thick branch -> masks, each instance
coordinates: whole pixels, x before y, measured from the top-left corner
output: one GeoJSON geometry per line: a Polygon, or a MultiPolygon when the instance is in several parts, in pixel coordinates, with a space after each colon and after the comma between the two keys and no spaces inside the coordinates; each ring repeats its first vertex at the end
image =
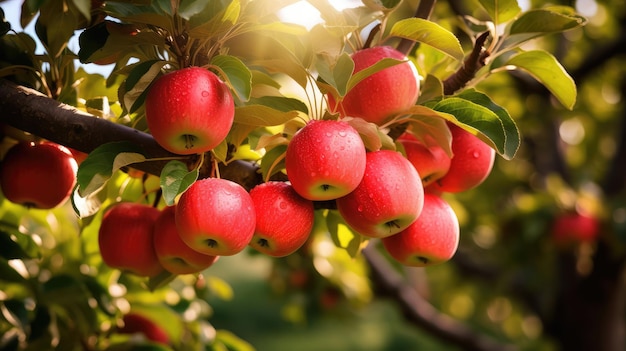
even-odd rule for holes
{"type": "Polygon", "coordinates": [[[465,350],[472,351],[498,351],[517,350],[515,346],[499,343],[471,329],[465,325],[441,313],[420,296],[414,287],[406,283],[399,273],[394,269],[384,257],[377,252],[374,246],[371,245],[362,251],[371,268],[372,278],[384,292],[394,298],[401,306],[407,319],[442,340],[460,346],[465,350]]]}
{"type": "MultiPolygon", "coordinates": [[[[17,85],[4,79],[0,79],[0,122],[45,139],[88,153],[103,144],[119,141],[129,141],[139,146],[144,152],[147,158],[164,158],[179,157],[183,162],[194,163],[196,156],[182,156],[171,153],[161,147],[150,134],[85,113],[71,106],[60,103],[41,94],[34,90],[17,85]]],[[[261,181],[255,164],[241,161],[236,161],[221,167],[220,172],[222,178],[229,179],[237,182],[249,189],[261,181]]],[[[168,161],[162,160],[133,164],[133,167],[151,174],[159,175],[164,166],[168,161]]],[[[204,177],[209,175],[207,170],[199,176],[204,177]]]]}

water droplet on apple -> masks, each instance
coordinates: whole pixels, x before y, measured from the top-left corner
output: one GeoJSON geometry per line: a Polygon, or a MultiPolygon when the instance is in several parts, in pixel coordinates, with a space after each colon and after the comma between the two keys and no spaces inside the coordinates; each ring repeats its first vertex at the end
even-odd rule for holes
{"type": "Polygon", "coordinates": [[[339,131],[338,134],[340,137],[346,137],[347,135],[348,134],[344,131],[339,131]]]}
{"type": "Polygon", "coordinates": [[[312,177],[316,177],[317,173],[316,175],[316,172],[311,172],[310,175],[312,177]]]}
{"type": "Polygon", "coordinates": [[[472,154],[473,157],[475,158],[479,158],[480,154],[478,151],[474,151],[472,154]]]}
{"type": "Polygon", "coordinates": [[[375,198],[374,197],[374,193],[370,193],[372,192],[368,193],[368,197],[371,199],[375,198]]]}
{"type": "Polygon", "coordinates": [[[278,205],[281,210],[286,210],[287,208],[287,203],[283,201],[279,201],[278,205]]]}
{"type": "Polygon", "coordinates": [[[363,210],[364,210],[362,205],[360,205],[357,207],[357,211],[359,212],[363,212],[363,210]]]}
{"type": "Polygon", "coordinates": [[[202,91],[202,93],[201,93],[204,98],[209,97],[209,95],[210,95],[208,91],[202,91]]]}
{"type": "Polygon", "coordinates": [[[333,136],[332,135],[332,133],[330,132],[326,132],[326,136],[329,137],[333,136]]]}

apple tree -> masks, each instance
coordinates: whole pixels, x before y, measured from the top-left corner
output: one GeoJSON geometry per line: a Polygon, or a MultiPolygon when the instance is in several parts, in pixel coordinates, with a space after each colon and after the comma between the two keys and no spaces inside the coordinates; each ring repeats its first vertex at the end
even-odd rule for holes
{"type": "MultiPolygon", "coordinates": [[[[317,0],[123,1],[50,0],[22,2],[20,21],[0,21],[0,120],[2,124],[2,204],[0,208],[0,350],[221,350],[350,348],[368,349],[451,348],[474,350],[620,350],[624,349],[625,264],[624,155],[623,90],[624,6],[617,1],[543,4],[513,1],[412,0],[346,2],[317,0]],[[378,342],[365,346],[365,338],[329,328],[344,343],[313,343],[312,333],[290,338],[259,320],[253,329],[230,321],[219,313],[229,300],[253,288],[236,282],[235,275],[264,268],[263,285],[281,298],[281,304],[267,303],[285,329],[330,316],[359,324],[358,313],[372,313],[380,301],[412,335],[402,338],[381,313],[375,315],[378,342]],[[55,144],[56,155],[9,157],[17,145],[27,150],[55,144]],[[39,197],[62,191],[62,199],[51,206],[39,206],[39,197]],[[295,20],[283,15],[296,4],[306,3],[295,20]],[[299,24],[308,12],[320,13],[314,24],[299,24]],[[107,75],[89,71],[94,65],[109,67],[107,75]],[[65,162],[61,171],[45,165],[57,159],[65,162]],[[265,332],[275,336],[272,343],[258,337],[265,332]],[[59,178],[73,185],[63,191],[59,178]],[[34,24],[33,34],[19,29],[34,24]]],[[[264,308],[261,298],[254,295],[250,309],[264,308]]]]}

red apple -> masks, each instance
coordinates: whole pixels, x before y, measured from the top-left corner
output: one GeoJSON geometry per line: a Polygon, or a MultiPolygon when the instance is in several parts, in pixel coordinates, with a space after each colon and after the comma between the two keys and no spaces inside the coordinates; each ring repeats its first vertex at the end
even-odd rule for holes
{"type": "Polygon", "coordinates": [[[226,84],[215,74],[209,70],[198,67],[188,67],[167,74],[157,79],[150,87],[145,100],[145,111],[148,127],[155,140],[164,148],[171,152],[178,154],[190,154],[201,153],[211,150],[223,141],[227,135],[233,123],[234,117],[234,102],[231,92],[226,84]]]}
{"type": "Polygon", "coordinates": [[[407,159],[413,164],[421,178],[423,186],[426,187],[435,181],[443,177],[448,172],[451,163],[451,159],[443,148],[437,145],[427,146],[418,140],[416,137],[409,133],[403,133],[397,140],[403,147],[405,151],[407,159]]]}
{"type": "Polygon", "coordinates": [[[597,218],[583,213],[575,212],[558,215],[554,220],[551,227],[552,238],[557,244],[590,243],[595,242],[600,234],[600,223],[597,218]]]}
{"type": "Polygon", "coordinates": [[[296,251],[306,242],[312,229],[314,220],[314,209],[312,201],[302,198],[289,183],[274,181],[261,184],[253,188],[250,192],[256,214],[256,228],[250,246],[262,253],[276,257],[286,256],[296,251]]]}
{"type": "Polygon", "coordinates": [[[174,274],[191,274],[198,273],[210,267],[218,258],[218,256],[208,255],[195,251],[182,241],[177,229],[175,219],[175,206],[170,206],[162,210],[156,221],[154,229],[154,246],[157,257],[161,265],[168,271],[174,274]]]}
{"type": "Polygon", "coordinates": [[[143,315],[136,312],[129,312],[123,316],[123,325],[116,331],[121,334],[140,334],[148,340],[163,344],[168,345],[170,341],[168,335],[163,328],[154,321],[146,316],[143,315]]]}
{"type": "Polygon", "coordinates": [[[288,177],[295,191],[303,197],[310,200],[330,200],[338,198],[347,194],[356,188],[361,180],[365,169],[365,146],[358,132],[346,122],[334,120],[312,120],[295,134],[287,146],[285,165],[288,177]]]}
{"type": "Polygon", "coordinates": [[[338,210],[348,225],[354,230],[364,236],[381,238],[400,232],[416,220],[420,214],[423,206],[424,192],[420,177],[411,163],[399,152],[388,150],[382,150],[367,153],[366,169],[362,180],[358,187],[349,194],[336,200],[338,210]]]}
{"type": "Polygon", "coordinates": [[[449,124],[452,137],[452,142],[451,146],[453,155],[449,169],[445,176],[430,185],[436,189],[443,192],[456,193],[465,191],[476,187],[482,183],[489,175],[493,167],[495,159],[495,150],[481,140],[476,136],[456,125],[449,124]]]}
{"type": "Polygon", "coordinates": [[[77,163],[71,153],[66,147],[50,142],[39,143],[25,142],[20,142],[9,149],[4,157],[0,171],[0,186],[6,198],[10,201],[30,208],[49,209],[59,206],[67,200],[72,192],[76,182],[77,163]]]}
{"type": "Polygon", "coordinates": [[[153,235],[155,222],[160,212],[155,208],[144,204],[127,202],[116,204],[109,208],[104,215],[99,229],[98,242],[102,258],[105,264],[111,267],[132,273],[139,276],[152,277],[163,271],[156,254],[153,243],[153,235]]]}
{"type": "Polygon", "coordinates": [[[194,250],[208,255],[219,256],[226,256],[233,255],[243,250],[250,242],[254,234],[255,226],[255,209],[251,198],[247,191],[240,185],[229,180],[214,178],[205,178],[197,181],[188,189],[181,196],[176,207],[176,223],[181,239],[194,250]]]}
{"type": "MultiPolygon", "coordinates": [[[[395,115],[404,111],[415,105],[419,94],[419,75],[414,65],[410,60],[400,64],[379,71],[361,81],[349,91],[339,103],[330,95],[328,95],[328,102],[330,110],[339,112],[341,116],[359,117],[369,122],[382,125],[395,115]]],[[[390,58],[400,60],[407,60],[406,56],[392,47],[386,46],[378,46],[357,51],[351,56],[354,62],[354,74],[371,66],[385,58],[390,58]]]]}
{"type": "Polygon", "coordinates": [[[399,233],[382,239],[383,246],[391,256],[403,265],[421,267],[442,263],[451,259],[458,249],[460,232],[458,220],[456,214],[447,202],[439,196],[425,193],[423,210],[418,219],[407,228],[399,233]]]}

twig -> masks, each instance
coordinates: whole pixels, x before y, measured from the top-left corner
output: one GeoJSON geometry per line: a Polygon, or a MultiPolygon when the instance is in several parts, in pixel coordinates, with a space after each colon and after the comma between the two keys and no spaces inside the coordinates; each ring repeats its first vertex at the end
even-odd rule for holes
{"type": "Polygon", "coordinates": [[[463,64],[457,71],[446,79],[443,81],[444,91],[444,95],[450,95],[462,88],[473,78],[477,70],[484,66],[485,60],[490,54],[489,52],[483,50],[483,46],[490,34],[488,31],[482,33],[477,37],[472,51],[463,64]]]}

